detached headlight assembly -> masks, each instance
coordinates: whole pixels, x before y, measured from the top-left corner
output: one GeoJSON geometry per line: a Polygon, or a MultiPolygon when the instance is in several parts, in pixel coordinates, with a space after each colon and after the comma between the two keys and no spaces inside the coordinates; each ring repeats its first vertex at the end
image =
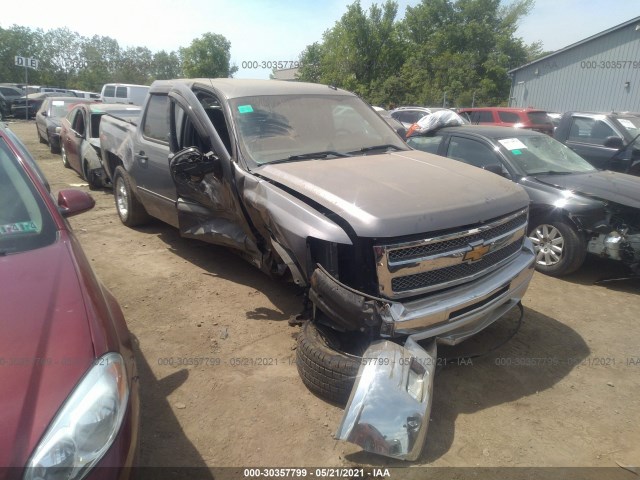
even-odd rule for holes
{"type": "Polygon", "coordinates": [[[24,480],[36,480],[63,479],[78,480],[84,477],[101,459],[113,443],[123,421],[129,395],[125,365],[122,356],[117,353],[109,353],[96,360],[94,365],[81,380],[67,399],[55,417],[27,463],[24,480]]]}

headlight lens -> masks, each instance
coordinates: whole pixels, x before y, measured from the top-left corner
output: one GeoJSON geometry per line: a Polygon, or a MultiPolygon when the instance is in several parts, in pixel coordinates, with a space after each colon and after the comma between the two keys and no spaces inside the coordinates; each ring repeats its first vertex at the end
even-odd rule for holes
{"type": "Polygon", "coordinates": [[[123,358],[117,353],[108,353],[98,359],[76,387],[57,414],[28,462],[24,480],[38,480],[61,479],[80,480],[102,458],[114,441],[123,421],[129,394],[126,372],[123,358]]]}

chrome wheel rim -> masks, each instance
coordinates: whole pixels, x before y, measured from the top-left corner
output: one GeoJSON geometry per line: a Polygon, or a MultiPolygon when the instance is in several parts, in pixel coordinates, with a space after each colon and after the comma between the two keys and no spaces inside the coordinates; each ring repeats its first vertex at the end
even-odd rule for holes
{"type": "Polygon", "coordinates": [[[115,192],[116,202],[119,215],[122,219],[126,219],[128,214],[128,193],[124,182],[120,176],[117,181],[115,192]]]}
{"type": "Polygon", "coordinates": [[[544,266],[552,266],[557,264],[561,261],[564,248],[564,238],[559,230],[554,225],[544,224],[535,228],[531,233],[529,238],[532,240],[536,257],[536,264],[544,266]]]}

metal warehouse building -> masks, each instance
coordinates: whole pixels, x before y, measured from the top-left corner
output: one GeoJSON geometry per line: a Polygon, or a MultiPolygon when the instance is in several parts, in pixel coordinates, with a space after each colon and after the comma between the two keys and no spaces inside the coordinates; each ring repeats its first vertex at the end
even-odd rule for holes
{"type": "Polygon", "coordinates": [[[631,20],[583,40],[509,72],[512,77],[509,105],[513,107],[533,107],[556,112],[563,112],[572,110],[591,111],[627,111],[640,112],[640,16],[631,20]]]}

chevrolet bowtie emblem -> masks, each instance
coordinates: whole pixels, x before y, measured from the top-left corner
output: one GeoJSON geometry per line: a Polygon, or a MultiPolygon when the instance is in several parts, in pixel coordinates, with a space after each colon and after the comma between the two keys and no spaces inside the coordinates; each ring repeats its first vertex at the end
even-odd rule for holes
{"type": "Polygon", "coordinates": [[[484,255],[490,251],[490,245],[476,245],[471,247],[471,251],[466,252],[463,258],[463,262],[473,263],[481,260],[484,255]]]}

